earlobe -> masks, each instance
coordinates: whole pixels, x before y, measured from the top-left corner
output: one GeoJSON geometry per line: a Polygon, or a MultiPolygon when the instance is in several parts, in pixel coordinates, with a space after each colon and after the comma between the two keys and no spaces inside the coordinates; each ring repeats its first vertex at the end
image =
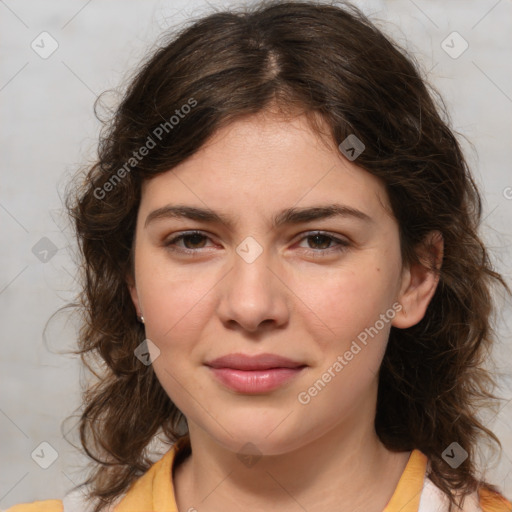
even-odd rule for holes
{"type": "Polygon", "coordinates": [[[404,268],[402,279],[402,286],[397,300],[402,305],[402,309],[397,313],[392,322],[393,326],[399,328],[407,328],[417,324],[424,316],[428,306],[436,290],[439,280],[439,271],[442,264],[444,244],[442,234],[438,231],[432,231],[427,237],[417,252],[419,261],[404,268]]]}

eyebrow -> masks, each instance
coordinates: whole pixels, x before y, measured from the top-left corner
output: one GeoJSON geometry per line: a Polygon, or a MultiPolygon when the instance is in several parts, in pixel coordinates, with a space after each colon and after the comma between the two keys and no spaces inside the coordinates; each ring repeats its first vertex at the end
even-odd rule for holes
{"type": "MultiPolygon", "coordinates": [[[[282,210],[272,218],[272,226],[275,228],[285,225],[292,225],[310,222],[317,220],[335,217],[347,217],[361,220],[370,223],[375,222],[369,215],[355,208],[339,204],[323,205],[299,208],[293,207],[282,210]]],[[[183,205],[167,205],[150,212],[145,221],[144,227],[156,220],[171,218],[184,218],[201,222],[221,224],[231,229],[233,226],[233,222],[228,216],[210,209],[183,205]]]]}

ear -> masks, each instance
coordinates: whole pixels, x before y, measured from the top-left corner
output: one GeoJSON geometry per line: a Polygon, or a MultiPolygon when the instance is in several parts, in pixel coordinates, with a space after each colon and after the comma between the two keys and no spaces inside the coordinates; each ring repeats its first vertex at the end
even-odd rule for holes
{"type": "Polygon", "coordinates": [[[397,300],[403,308],[397,312],[392,322],[393,326],[399,328],[407,328],[417,324],[424,316],[427,308],[436,290],[439,279],[439,270],[442,264],[444,245],[442,234],[438,231],[432,231],[425,237],[424,241],[417,249],[418,258],[420,262],[404,267],[402,273],[400,290],[397,300]]]}
{"type": "Polygon", "coordinates": [[[142,315],[140,306],[139,299],[135,283],[135,279],[132,273],[130,271],[126,277],[126,281],[132,301],[135,307],[138,318],[142,315]]]}

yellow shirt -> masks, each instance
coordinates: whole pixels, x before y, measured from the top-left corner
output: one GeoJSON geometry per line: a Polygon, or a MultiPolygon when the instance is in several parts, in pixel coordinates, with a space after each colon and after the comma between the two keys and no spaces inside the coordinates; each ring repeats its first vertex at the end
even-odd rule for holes
{"type": "MultiPolygon", "coordinates": [[[[178,512],[174,492],[172,476],[173,465],[177,458],[181,458],[188,447],[188,440],[185,436],[179,440],[161,459],[152,465],[148,471],[132,484],[127,492],[114,508],[114,512],[178,512]]],[[[428,501],[424,487],[427,464],[427,457],[418,450],[413,450],[394,492],[383,512],[419,512],[419,510],[439,510],[424,502],[420,507],[420,498],[423,502],[428,501]]],[[[484,512],[512,512],[512,504],[501,496],[487,491],[481,491],[478,497],[479,501],[472,510],[480,510],[484,512]]],[[[4,512],[64,512],[63,500],[46,500],[13,506],[4,512]]]]}

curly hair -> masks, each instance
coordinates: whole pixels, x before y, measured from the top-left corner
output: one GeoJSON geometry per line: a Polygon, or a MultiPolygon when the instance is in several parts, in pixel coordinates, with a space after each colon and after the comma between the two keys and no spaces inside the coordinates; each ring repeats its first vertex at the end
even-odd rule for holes
{"type": "Polygon", "coordinates": [[[66,205],[75,225],[80,253],[83,285],[77,305],[82,315],[78,350],[83,362],[98,378],[84,390],[79,438],[94,467],[86,483],[97,512],[120,497],[151,464],[147,449],[158,434],[171,443],[177,440],[184,416],[163,390],[151,366],[144,366],[133,354],[145,336],[127,287],[127,277],[133,273],[133,240],[143,181],[169,170],[195,153],[220,127],[278,104],[282,113],[302,112],[320,134],[319,118],[328,128],[327,138],[337,145],[352,133],[366,145],[356,164],[383,181],[399,226],[401,252],[404,263],[418,262],[417,249],[431,230],[438,230],[444,238],[444,254],[437,288],[422,321],[407,329],[392,328],[380,372],[375,427],[381,441],[390,451],[421,450],[430,460],[430,479],[449,495],[453,507],[457,498],[482,487],[494,488],[477,478],[476,449],[480,438],[499,445],[499,439],[477,418],[478,406],[492,402],[495,382],[484,364],[495,338],[492,327],[492,287],[499,284],[509,290],[501,275],[493,270],[488,253],[478,234],[482,208],[480,194],[451,128],[445,104],[420,74],[416,62],[361,12],[350,4],[333,5],[298,2],[261,2],[255,6],[213,13],[195,20],[175,34],[166,34],[162,44],[141,64],[113,115],[104,123],[96,162],[67,197],[66,205]],[[455,440],[469,453],[467,459],[455,469],[442,460],[442,452],[455,440]]]}

